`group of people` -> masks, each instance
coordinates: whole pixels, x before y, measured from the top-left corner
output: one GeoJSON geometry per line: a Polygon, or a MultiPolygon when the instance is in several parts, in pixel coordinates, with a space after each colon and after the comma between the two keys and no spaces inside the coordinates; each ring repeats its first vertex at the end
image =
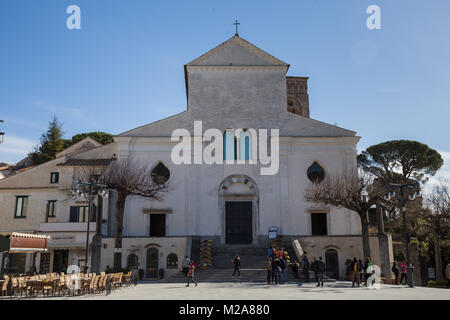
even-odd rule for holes
{"type": "Polygon", "coordinates": [[[192,261],[188,256],[186,256],[182,264],[183,272],[185,276],[186,278],[187,276],[187,283],[186,287],[189,287],[191,281],[195,284],[196,288],[198,284],[197,282],[194,278],[195,273],[197,269],[197,267],[193,259],[192,261]]]}
{"type": "Polygon", "coordinates": [[[369,257],[364,261],[363,263],[361,259],[358,260],[355,256],[352,261],[350,266],[352,275],[352,287],[355,287],[355,283],[359,287],[362,282],[366,287],[367,285],[367,281],[369,277],[372,273],[369,273],[368,270],[372,263],[369,257]]]}
{"type": "Polygon", "coordinates": [[[396,261],[394,261],[393,264],[392,269],[391,269],[394,274],[395,278],[395,283],[396,285],[403,284],[403,280],[407,285],[407,271],[408,267],[406,263],[399,262],[398,265],[396,261]],[[398,280],[401,273],[400,284],[398,280]]]}
{"type": "Polygon", "coordinates": [[[283,284],[287,282],[287,270],[289,266],[293,272],[294,279],[300,279],[298,273],[300,267],[303,274],[304,282],[310,282],[310,271],[314,272],[317,283],[317,287],[323,287],[323,278],[326,266],[321,256],[318,260],[314,257],[311,264],[305,251],[302,257],[301,263],[299,263],[295,260],[291,263],[287,252],[282,248],[277,248],[270,246],[268,250],[268,258],[266,266],[267,270],[267,284],[283,284]]]}

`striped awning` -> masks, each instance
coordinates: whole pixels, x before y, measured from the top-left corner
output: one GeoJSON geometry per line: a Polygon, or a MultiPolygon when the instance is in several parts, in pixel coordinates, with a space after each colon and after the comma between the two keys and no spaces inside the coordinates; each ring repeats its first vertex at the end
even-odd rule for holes
{"type": "Polygon", "coordinates": [[[10,236],[0,236],[0,252],[20,253],[48,251],[48,243],[50,239],[50,236],[44,235],[40,235],[25,233],[12,232],[10,236]]]}

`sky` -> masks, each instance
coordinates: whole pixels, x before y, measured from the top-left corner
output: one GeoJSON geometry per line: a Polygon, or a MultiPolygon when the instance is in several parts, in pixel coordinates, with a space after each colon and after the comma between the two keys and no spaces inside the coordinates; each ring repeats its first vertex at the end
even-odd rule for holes
{"type": "Polygon", "coordinates": [[[6,132],[4,144],[0,144],[0,162],[14,163],[21,159],[37,145],[51,118],[56,115],[63,124],[66,139],[80,132],[101,131],[117,134],[186,110],[186,99],[183,66],[233,36],[235,31],[233,23],[238,18],[240,36],[290,65],[288,76],[309,76],[310,113],[312,118],[355,131],[362,137],[358,145],[360,151],[371,145],[393,139],[408,139],[420,141],[439,151],[446,162],[437,177],[450,178],[450,144],[449,140],[450,98],[450,0],[385,0],[319,0],[271,1],[265,0],[227,1],[71,0],[1,0],[0,5],[0,118],[6,122],[0,124],[0,131],[6,132]],[[65,11],[69,5],[78,5],[81,10],[81,29],[68,30],[66,21],[70,15],[65,11]],[[365,22],[370,15],[366,11],[369,5],[379,5],[381,12],[381,29],[369,30],[365,22]]]}

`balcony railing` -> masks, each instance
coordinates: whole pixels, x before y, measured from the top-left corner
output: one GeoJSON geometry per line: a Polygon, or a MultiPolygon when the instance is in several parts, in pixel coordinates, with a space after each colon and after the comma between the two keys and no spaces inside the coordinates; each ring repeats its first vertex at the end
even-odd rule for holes
{"type": "MultiPolygon", "coordinates": [[[[51,222],[49,223],[40,223],[40,231],[45,232],[86,232],[87,230],[87,223],[85,222],[76,222],[56,223],[51,222]]],[[[91,232],[95,232],[96,228],[96,224],[95,222],[91,222],[89,227],[90,231],[91,232]]]]}

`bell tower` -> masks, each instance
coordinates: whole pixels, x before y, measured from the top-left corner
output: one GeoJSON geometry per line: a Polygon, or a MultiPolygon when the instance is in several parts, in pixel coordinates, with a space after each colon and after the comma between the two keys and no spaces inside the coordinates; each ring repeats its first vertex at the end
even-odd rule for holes
{"type": "Polygon", "coordinates": [[[309,104],[309,99],[307,89],[307,83],[308,77],[300,77],[286,76],[287,98],[287,111],[301,116],[309,118],[310,117],[309,104]]]}

